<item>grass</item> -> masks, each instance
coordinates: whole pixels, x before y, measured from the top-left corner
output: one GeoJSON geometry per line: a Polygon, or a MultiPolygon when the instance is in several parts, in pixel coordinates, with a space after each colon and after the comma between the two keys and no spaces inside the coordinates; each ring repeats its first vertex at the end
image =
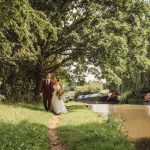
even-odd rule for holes
{"type": "MultiPolygon", "coordinates": [[[[111,118],[105,121],[100,114],[94,113],[92,112],[86,107],[82,104],[74,102],[70,102],[66,104],[68,108],[69,112],[66,114],[60,115],[60,124],[58,128],[58,135],[61,142],[66,145],[66,149],[71,150],[134,150],[133,146],[130,142],[125,135],[122,135],[120,122],[117,121],[111,118]]],[[[42,106],[35,104],[36,105],[30,104],[11,104],[13,105],[0,104],[0,149],[3,150],[48,150],[49,148],[50,140],[48,136],[48,122],[52,114],[45,112],[42,106]]]]}
{"type": "Polygon", "coordinates": [[[11,104],[13,105],[0,104],[0,149],[3,150],[47,150],[49,146],[50,140],[48,136],[48,122],[52,114],[50,113],[45,112],[41,105],[21,104],[11,104]]]}
{"type": "Polygon", "coordinates": [[[66,145],[67,150],[134,150],[134,147],[123,133],[122,134],[120,122],[117,121],[111,118],[106,121],[103,120],[101,115],[92,112],[83,105],[84,104],[76,103],[72,102],[67,104],[69,111],[68,113],[60,116],[60,124],[58,130],[58,135],[62,144],[66,145]]]}

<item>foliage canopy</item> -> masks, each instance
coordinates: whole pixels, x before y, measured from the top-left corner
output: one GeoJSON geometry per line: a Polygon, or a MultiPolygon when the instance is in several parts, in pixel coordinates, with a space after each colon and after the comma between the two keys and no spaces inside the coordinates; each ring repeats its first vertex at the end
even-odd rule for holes
{"type": "Polygon", "coordinates": [[[148,48],[150,31],[150,6],[142,1],[134,0],[104,0],[100,1],[92,0],[93,1],[85,0],[70,1],[62,0],[21,0],[0,0],[0,7],[1,12],[0,17],[0,57],[1,67],[0,71],[1,77],[2,93],[6,95],[6,93],[12,93],[16,94],[16,91],[21,89],[26,92],[32,84],[36,86],[35,93],[38,94],[40,85],[40,80],[45,72],[54,72],[61,67],[59,71],[62,75],[71,74],[75,75],[77,77],[82,77],[85,72],[91,72],[100,78],[105,77],[109,83],[120,84],[123,76],[129,77],[142,71],[148,68],[149,64],[148,48]],[[75,70],[70,68],[75,65],[75,70]]]}

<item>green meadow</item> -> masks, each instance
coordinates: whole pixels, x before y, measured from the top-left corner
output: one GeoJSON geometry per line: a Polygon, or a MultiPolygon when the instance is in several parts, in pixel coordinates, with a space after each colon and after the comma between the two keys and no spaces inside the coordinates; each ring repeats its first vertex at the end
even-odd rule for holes
{"type": "Polygon", "coordinates": [[[48,135],[48,131],[49,121],[52,115],[53,114],[48,113],[44,111],[41,105],[22,104],[18,104],[8,105],[0,104],[0,149],[3,150],[46,150],[49,148],[50,140],[48,135]]]}
{"type": "Polygon", "coordinates": [[[66,145],[67,150],[134,150],[134,145],[127,139],[126,135],[123,134],[122,129],[122,124],[120,120],[115,120],[114,118],[110,118],[106,121],[104,120],[102,115],[100,114],[94,113],[89,110],[85,105],[78,103],[70,103],[69,102],[68,107],[69,112],[66,114],[60,116],[60,125],[58,129],[58,134],[60,139],[62,143],[66,145]]]}

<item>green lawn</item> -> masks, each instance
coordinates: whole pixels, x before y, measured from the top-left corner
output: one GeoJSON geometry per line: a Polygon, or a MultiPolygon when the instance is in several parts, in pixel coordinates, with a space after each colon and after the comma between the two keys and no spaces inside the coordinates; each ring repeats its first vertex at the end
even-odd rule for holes
{"type": "Polygon", "coordinates": [[[60,139],[63,144],[65,144],[67,149],[70,150],[134,150],[134,147],[126,137],[126,136],[122,134],[120,124],[112,118],[107,121],[102,120],[101,114],[97,114],[92,112],[83,105],[79,103],[68,103],[69,111],[68,113],[60,116],[60,124],[58,130],[58,134],[60,139]]]}
{"type": "Polygon", "coordinates": [[[48,126],[49,120],[52,115],[53,114],[45,112],[41,105],[17,104],[10,105],[0,104],[0,150],[47,150],[49,146],[50,141],[48,135],[48,126]]]}
{"type": "MultiPolygon", "coordinates": [[[[65,114],[59,116],[60,120],[60,124],[58,130],[58,135],[62,143],[65,144],[68,150],[134,150],[133,146],[125,136],[121,132],[120,128],[120,124],[112,119],[107,120],[109,121],[104,121],[101,115],[92,112],[88,109],[82,104],[73,102],[75,103],[67,103],[69,109],[69,113],[65,114]]],[[[50,140],[48,136],[48,124],[49,120],[52,116],[52,113],[48,113],[44,111],[43,107],[41,105],[17,104],[10,105],[0,104],[0,150],[47,150],[51,148],[49,148],[50,140]]]]}

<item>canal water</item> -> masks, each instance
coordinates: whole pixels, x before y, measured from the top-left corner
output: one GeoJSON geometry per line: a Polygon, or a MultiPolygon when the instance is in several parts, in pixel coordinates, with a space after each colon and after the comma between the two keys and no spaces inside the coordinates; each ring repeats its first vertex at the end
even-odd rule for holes
{"type": "Polygon", "coordinates": [[[88,106],[95,112],[99,112],[103,113],[106,118],[107,118],[109,114],[110,114],[115,117],[123,118],[125,120],[124,123],[124,128],[127,133],[127,134],[132,140],[136,141],[136,148],[139,150],[150,150],[150,105],[138,105],[120,104],[93,104],[88,106]]]}

